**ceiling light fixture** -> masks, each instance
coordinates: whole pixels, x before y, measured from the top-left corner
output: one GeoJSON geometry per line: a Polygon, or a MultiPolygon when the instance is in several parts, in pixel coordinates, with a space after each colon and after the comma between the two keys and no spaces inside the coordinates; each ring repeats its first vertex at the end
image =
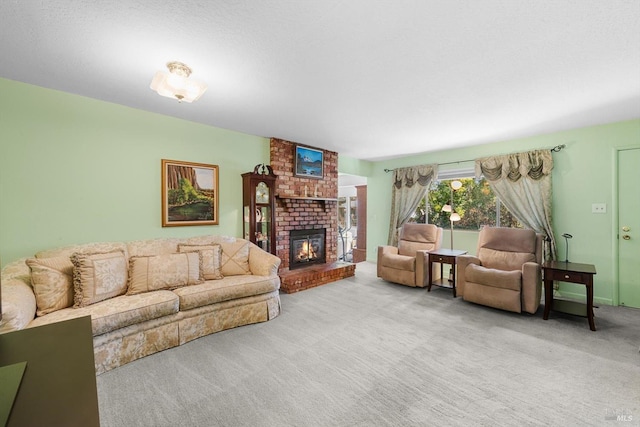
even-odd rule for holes
{"type": "Polygon", "coordinates": [[[193,70],[185,64],[175,61],[167,63],[168,72],[157,71],[151,83],[150,88],[155,91],[160,95],[166,97],[176,99],[180,102],[186,102],[190,103],[200,98],[207,88],[205,83],[188,79],[193,70]]]}

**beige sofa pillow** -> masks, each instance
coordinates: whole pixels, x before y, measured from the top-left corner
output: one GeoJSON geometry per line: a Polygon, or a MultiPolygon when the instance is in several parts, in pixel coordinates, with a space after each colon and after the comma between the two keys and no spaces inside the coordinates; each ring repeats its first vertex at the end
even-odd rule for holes
{"type": "Polygon", "coordinates": [[[249,267],[249,241],[239,239],[232,242],[224,241],[220,243],[222,248],[221,271],[224,276],[242,275],[251,274],[249,267]]]}
{"type": "Polygon", "coordinates": [[[178,244],[178,252],[184,253],[191,252],[200,252],[202,255],[202,275],[205,280],[216,280],[221,279],[224,277],[221,271],[221,257],[222,249],[219,244],[202,245],[186,244],[178,244]]]}
{"type": "Polygon", "coordinates": [[[41,316],[64,308],[71,307],[74,303],[73,272],[74,266],[69,257],[65,256],[58,257],[26,260],[27,265],[31,268],[31,280],[36,300],[37,311],[36,312],[37,316],[41,316]]]}
{"type": "Polygon", "coordinates": [[[151,256],[134,256],[130,258],[129,265],[129,281],[127,295],[132,295],[152,291],[164,289],[171,289],[184,286],[203,283],[203,279],[201,267],[202,259],[201,252],[197,251],[195,252],[179,253],[151,256]]]}
{"type": "Polygon", "coordinates": [[[74,307],[79,308],[120,295],[125,294],[127,287],[127,265],[124,251],[117,250],[112,252],[87,254],[75,253],[71,256],[71,261],[74,266],[73,272],[74,294],[74,307]]]}

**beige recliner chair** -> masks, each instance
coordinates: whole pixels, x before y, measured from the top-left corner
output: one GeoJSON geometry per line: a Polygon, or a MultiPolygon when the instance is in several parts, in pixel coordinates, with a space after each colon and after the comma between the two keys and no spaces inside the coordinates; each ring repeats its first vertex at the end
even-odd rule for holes
{"type": "MultiPolygon", "coordinates": [[[[427,251],[439,249],[442,243],[443,229],[432,224],[421,224],[409,223],[402,226],[398,238],[398,247],[390,246],[378,246],[377,276],[388,281],[415,287],[426,287],[428,279],[427,262],[427,251]]],[[[436,272],[434,268],[434,277],[439,277],[439,268],[436,272]]]]}
{"type": "Polygon", "coordinates": [[[541,271],[543,235],[536,234],[533,230],[493,227],[484,227],[479,233],[477,256],[464,255],[457,258],[457,294],[467,301],[519,313],[523,311],[533,314],[537,311],[541,298],[542,278],[541,271]]]}

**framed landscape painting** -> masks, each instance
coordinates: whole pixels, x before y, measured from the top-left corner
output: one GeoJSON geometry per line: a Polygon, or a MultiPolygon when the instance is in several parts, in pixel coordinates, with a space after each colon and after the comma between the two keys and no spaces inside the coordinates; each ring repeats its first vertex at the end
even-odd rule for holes
{"type": "Polygon", "coordinates": [[[219,224],[218,213],[219,204],[218,189],[218,166],[206,164],[177,161],[162,159],[162,227],[175,226],[214,225],[219,224]]]}
{"type": "Polygon", "coordinates": [[[324,164],[323,151],[317,150],[297,145],[295,147],[295,176],[319,179],[323,179],[323,168],[324,164]]]}

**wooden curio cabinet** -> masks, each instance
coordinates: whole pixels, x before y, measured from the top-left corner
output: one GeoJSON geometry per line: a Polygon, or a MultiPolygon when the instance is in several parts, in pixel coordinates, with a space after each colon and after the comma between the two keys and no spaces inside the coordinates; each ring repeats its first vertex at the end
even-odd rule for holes
{"type": "Polygon", "coordinates": [[[264,250],[273,254],[276,254],[275,229],[275,183],[277,176],[273,174],[273,169],[268,165],[260,164],[255,167],[253,172],[249,172],[242,174],[243,184],[243,237],[259,246],[264,250]]]}

